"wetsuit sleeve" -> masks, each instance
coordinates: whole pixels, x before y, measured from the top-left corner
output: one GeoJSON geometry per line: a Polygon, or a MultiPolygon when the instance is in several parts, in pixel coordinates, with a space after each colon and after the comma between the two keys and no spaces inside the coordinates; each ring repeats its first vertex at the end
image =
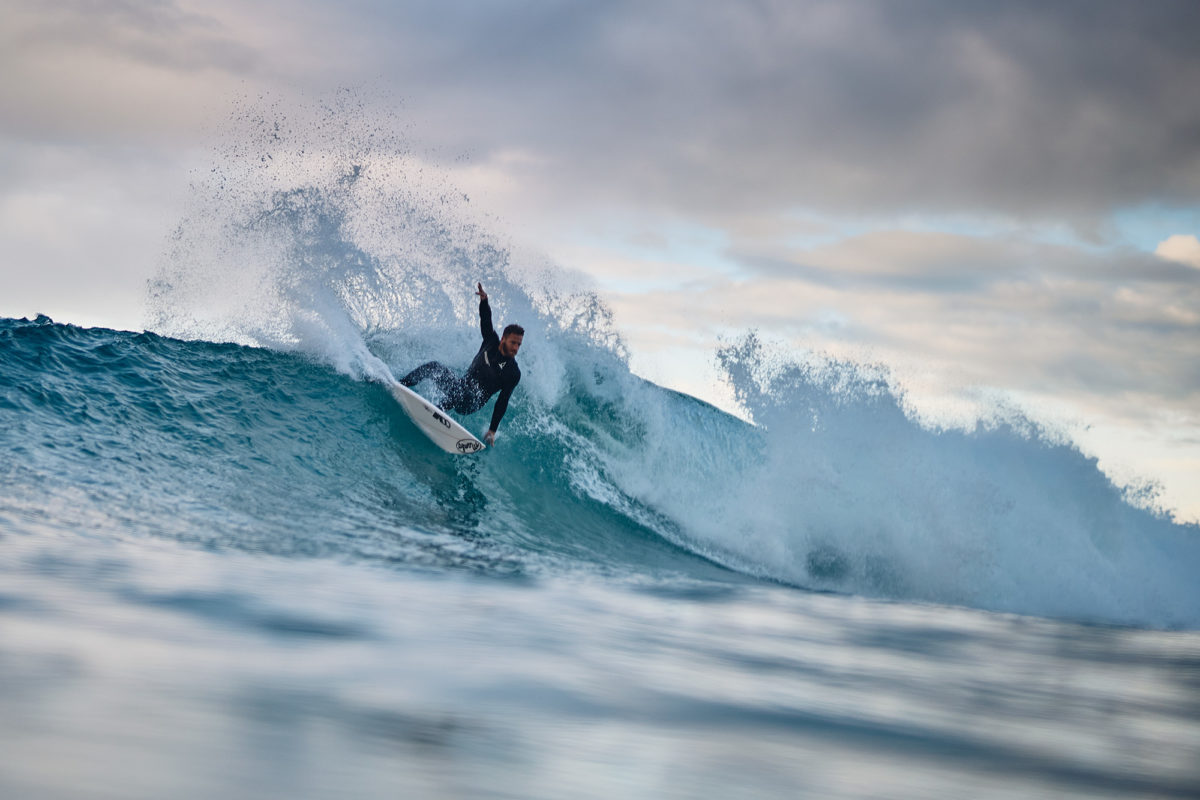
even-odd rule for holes
{"type": "Polygon", "coordinates": [[[479,308],[481,332],[484,342],[488,345],[498,343],[499,337],[495,331],[493,325],[490,307],[486,299],[481,299],[479,308]]]}
{"type": "Polygon", "coordinates": [[[490,430],[494,431],[498,430],[498,426],[506,411],[511,394],[520,380],[520,375],[518,371],[515,379],[503,386],[495,403],[490,425],[490,430]]]}

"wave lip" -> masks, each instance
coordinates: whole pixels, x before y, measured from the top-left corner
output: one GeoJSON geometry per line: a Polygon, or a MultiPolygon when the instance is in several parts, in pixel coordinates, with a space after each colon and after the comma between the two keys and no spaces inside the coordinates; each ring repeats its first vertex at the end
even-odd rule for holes
{"type": "Polygon", "coordinates": [[[723,350],[720,358],[740,401],[767,435],[758,462],[738,475],[735,500],[692,521],[690,526],[769,576],[809,586],[890,598],[966,605],[985,609],[1104,622],[1193,627],[1200,623],[1200,586],[1188,574],[1200,560],[1200,526],[1175,524],[1164,511],[1138,506],[1077,448],[1017,414],[968,430],[931,430],[912,418],[882,369],[817,357],[802,362],[770,350],[751,334],[723,350]]]}

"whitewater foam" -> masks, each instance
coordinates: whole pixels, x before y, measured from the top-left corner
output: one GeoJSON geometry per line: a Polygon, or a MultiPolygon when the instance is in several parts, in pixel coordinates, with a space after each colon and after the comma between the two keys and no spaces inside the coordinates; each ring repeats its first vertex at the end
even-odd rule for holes
{"type": "Polygon", "coordinates": [[[1196,625],[1200,592],[1190,570],[1200,556],[1200,540],[1194,527],[1175,525],[1164,515],[1133,506],[1095,464],[1067,442],[1057,441],[1031,421],[981,423],[972,431],[932,430],[914,420],[881,369],[827,359],[792,360],[748,335],[719,354],[729,380],[761,432],[762,449],[710,475],[681,473],[682,464],[671,469],[677,485],[657,502],[690,535],[742,569],[790,583],[884,597],[969,605],[989,609],[1097,620],[1196,625]]]}

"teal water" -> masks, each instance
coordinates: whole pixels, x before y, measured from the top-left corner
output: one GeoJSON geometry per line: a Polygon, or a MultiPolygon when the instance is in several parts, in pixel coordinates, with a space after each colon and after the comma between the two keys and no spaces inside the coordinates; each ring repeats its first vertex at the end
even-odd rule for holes
{"type": "MultiPolygon", "coordinates": [[[[1062,557],[948,601],[924,597],[908,564],[944,560],[948,541],[889,565],[854,537],[791,517],[773,522],[791,533],[768,548],[769,509],[743,504],[749,489],[729,467],[740,458],[757,491],[768,434],[701,403],[615,373],[544,404],[530,391],[506,421],[499,447],[475,457],[447,457],[423,439],[383,389],[300,353],[61,325],[43,319],[0,321],[0,486],[0,795],[7,797],[797,797],[963,796],[1190,797],[1200,788],[1200,643],[1196,628],[1195,531],[1131,507],[1073,450],[1006,431],[947,435],[901,431],[909,452],[952,460],[976,450],[1021,450],[1030,469],[1058,467],[1068,490],[1113,504],[1104,550],[1070,552],[1071,521],[1081,497],[1054,504],[1062,531],[1030,530],[1021,545],[1031,563],[1062,557]],[[669,423],[697,427],[705,436],[669,435],[674,451],[655,439],[669,423]],[[1124,572],[1147,582],[1140,593],[1118,578],[1104,592],[1087,588],[1124,572]],[[745,521],[721,540],[696,519],[728,525],[739,513],[745,521]],[[1058,576],[1057,588],[1036,585],[1042,570],[1058,576]],[[721,479],[687,488],[712,468],[721,479]],[[620,400],[603,387],[628,380],[620,400]]],[[[896,505],[895,540],[913,547],[904,515],[912,503],[896,505]]],[[[857,408],[897,427],[876,395],[857,408]]],[[[1012,517],[980,507],[980,528],[1012,517]]],[[[820,489],[836,506],[853,485],[820,489]]],[[[791,516],[797,499],[781,495],[774,510],[791,516]]],[[[991,491],[1016,493],[998,472],[991,491]]],[[[999,545],[988,568],[1005,566],[999,545]]]]}

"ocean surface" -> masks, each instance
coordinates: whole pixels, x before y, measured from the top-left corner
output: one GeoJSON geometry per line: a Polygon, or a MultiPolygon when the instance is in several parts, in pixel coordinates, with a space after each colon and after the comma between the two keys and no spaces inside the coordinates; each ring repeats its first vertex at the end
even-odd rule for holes
{"type": "MultiPolygon", "coordinates": [[[[148,291],[148,333],[83,328],[39,318],[0,320],[0,798],[855,798],[1200,797],[1200,529],[1176,522],[1147,496],[1115,485],[1068,440],[1011,411],[960,429],[922,423],[881,368],[783,352],[746,332],[715,354],[746,419],[635,377],[603,304],[554,268],[535,268],[445,209],[444,197],[398,190],[396,176],[349,149],[327,166],[280,175],[241,153],[201,186],[148,291]],[[521,382],[495,448],[474,456],[446,456],[417,431],[378,382],[433,357],[462,368],[477,346],[474,281],[484,281],[500,324],[516,319],[526,326],[521,382]]],[[[491,405],[462,422],[482,431],[491,405]]]]}

